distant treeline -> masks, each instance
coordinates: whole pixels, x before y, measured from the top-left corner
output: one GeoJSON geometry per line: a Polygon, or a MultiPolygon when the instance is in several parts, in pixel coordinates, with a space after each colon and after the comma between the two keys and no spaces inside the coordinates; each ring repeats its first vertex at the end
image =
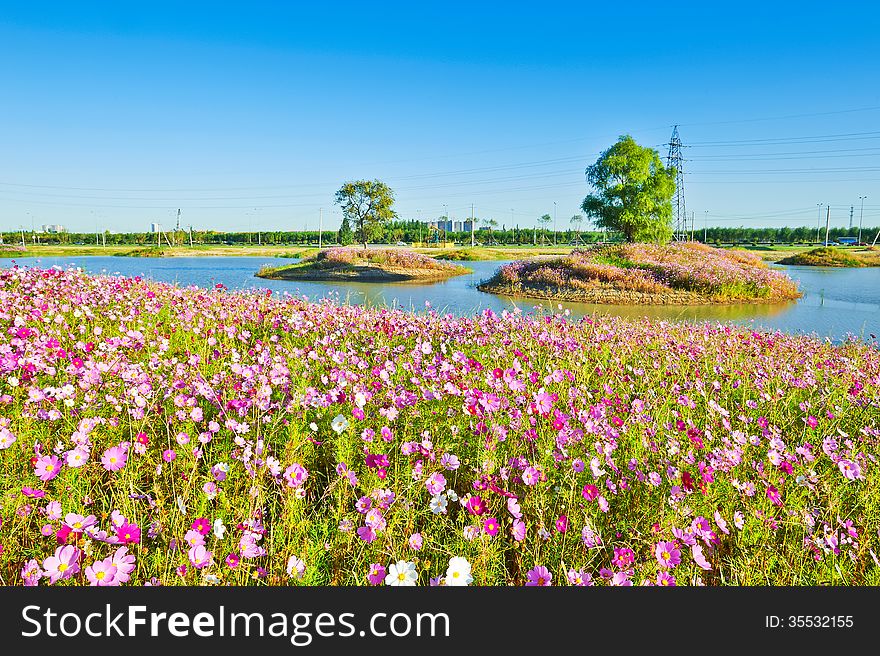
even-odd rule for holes
{"type": "MultiPolygon", "coordinates": [[[[156,233],[38,233],[5,231],[1,233],[4,244],[20,244],[23,237],[26,245],[34,243],[34,237],[39,244],[102,245],[120,245],[147,246],[152,244],[188,246],[191,242],[195,245],[273,245],[292,246],[317,245],[319,240],[318,231],[288,231],[228,232],[196,230],[191,231],[163,231],[160,238],[156,233]]],[[[756,228],[734,227],[712,227],[693,230],[693,240],[719,244],[777,243],[825,243],[824,225],[820,231],[809,227],[756,228]]],[[[468,245],[471,241],[471,233],[438,231],[416,221],[395,221],[384,226],[383,236],[375,241],[393,244],[397,242],[415,243],[452,242],[468,245]]],[[[477,244],[529,245],[554,244],[553,230],[538,228],[502,228],[479,227],[473,235],[477,244]]],[[[557,230],[555,237],[556,245],[567,245],[578,242],[589,243],[620,240],[620,235],[596,231],[557,230]]],[[[858,238],[858,228],[830,228],[829,242],[843,237],[858,238]]],[[[321,234],[322,244],[333,244],[339,241],[339,231],[324,230],[321,234]]],[[[862,241],[871,243],[878,231],[877,227],[862,227],[862,241]]]]}

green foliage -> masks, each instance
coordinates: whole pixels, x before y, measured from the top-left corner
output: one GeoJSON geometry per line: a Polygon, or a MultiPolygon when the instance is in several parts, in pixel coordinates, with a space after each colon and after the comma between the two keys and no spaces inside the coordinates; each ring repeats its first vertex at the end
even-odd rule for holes
{"type": "Polygon", "coordinates": [[[659,155],[654,149],[638,145],[632,137],[626,135],[619,138],[618,142],[601,154],[597,161],[586,169],[587,179],[597,192],[588,195],[581,205],[586,215],[592,218],[597,226],[621,232],[628,241],[666,243],[672,238],[672,214],[671,199],[675,191],[674,173],[664,167],[659,155]]]}
{"type": "Polygon", "coordinates": [[[358,241],[366,248],[368,242],[372,237],[381,234],[382,224],[397,217],[396,213],[392,208],[394,198],[392,190],[384,183],[378,180],[359,180],[351,182],[347,182],[336,192],[335,201],[342,209],[344,218],[348,218],[355,224],[358,241]]]}
{"type": "Polygon", "coordinates": [[[342,224],[339,231],[338,240],[341,245],[347,246],[353,243],[354,236],[347,214],[343,218],[342,224]]]}
{"type": "Polygon", "coordinates": [[[778,261],[781,264],[807,266],[850,267],[858,267],[869,266],[866,262],[859,258],[851,254],[834,247],[821,247],[802,253],[798,253],[778,261]]]}

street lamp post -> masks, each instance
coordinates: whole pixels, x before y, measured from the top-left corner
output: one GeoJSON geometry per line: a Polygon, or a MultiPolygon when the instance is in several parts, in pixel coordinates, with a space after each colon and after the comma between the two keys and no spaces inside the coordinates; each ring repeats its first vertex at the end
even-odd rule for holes
{"type": "Polygon", "coordinates": [[[824,203],[817,203],[817,206],[819,209],[817,220],[817,243],[821,242],[820,241],[820,229],[821,215],[821,211],[823,204],[824,203]]]}
{"type": "Polygon", "coordinates": [[[868,197],[864,196],[860,196],[861,203],[860,212],[859,226],[858,239],[858,244],[861,244],[862,239],[862,220],[863,216],[864,200],[868,197]]]}
{"type": "Polygon", "coordinates": [[[709,210],[705,210],[704,227],[704,242],[702,243],[706,244],[707,242],[707,234],[708,216],[709,210]]]}

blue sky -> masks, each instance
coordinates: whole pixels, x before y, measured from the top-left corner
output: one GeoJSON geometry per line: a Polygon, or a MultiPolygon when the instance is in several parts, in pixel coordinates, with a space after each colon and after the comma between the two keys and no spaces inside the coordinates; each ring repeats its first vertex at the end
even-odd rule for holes
{"type": "Polygon", "coordinates": [[[686,204],[697,225],[817,225],[821,202],[832,206],[832,225],[847,225],[854,204],[856,225],[864,195],[864,225],[880,225],[880,10],[867,3],[601,3],[374,3],[148,3],[43,3],[0,4],[0,58],[4,63],[0,110],[0,230],[59,222],[72,230],[145,230],[154,221],[170,226],[180,207],[183,225],[224,230],[316,229],[321,209],[326,230],[341,221],[332,194],[347,179],[380,178],[393,187],[400,216],[428,220],[441,215],[490,217],[505,225],[534,226],[539,215],[556,213],[558,227],[564,227],[588,191],[583,169],[625,132],[665,155],[672,125],[677,123],[685,146],[686,204]]]}

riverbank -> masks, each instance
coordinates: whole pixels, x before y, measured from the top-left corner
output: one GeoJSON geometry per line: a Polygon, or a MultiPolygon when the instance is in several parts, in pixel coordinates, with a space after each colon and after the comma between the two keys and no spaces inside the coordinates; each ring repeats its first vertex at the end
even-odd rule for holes
{"type": "Polygon", "coordinates": [[[801,296],[796,284],[782,272],[772,270],[756,255],[745,251],[719,249],[691,242],[664,245],[644,244],[625,244],[575,251],[563,257],[543,257],[514,262],[500,268],[493,277],[477,286],[480,291],[502,295],[612,305],[695,305],[725,303],[764,303],[791,300],[801,296]]]}
{"type": "Polygon", "coordinates": [[[777,261],[779,264],[788,265],[830,267],[880,267],[880,250],[861,248],[857,249],[853,248],[845,250],[837,247],[822,247],[792,254],[777,261]]]}
{"type": "Polygon", "coordinates": [[[256,277],[277,280],[391,282],[437,280],[468,273],[469,269],[459,265],[438,260],[412,251],[401,249],[365,249],[357,247],[333,247],[319,252],[295,264],[279,267],[265,266],[256,273],[256,277]]]}

